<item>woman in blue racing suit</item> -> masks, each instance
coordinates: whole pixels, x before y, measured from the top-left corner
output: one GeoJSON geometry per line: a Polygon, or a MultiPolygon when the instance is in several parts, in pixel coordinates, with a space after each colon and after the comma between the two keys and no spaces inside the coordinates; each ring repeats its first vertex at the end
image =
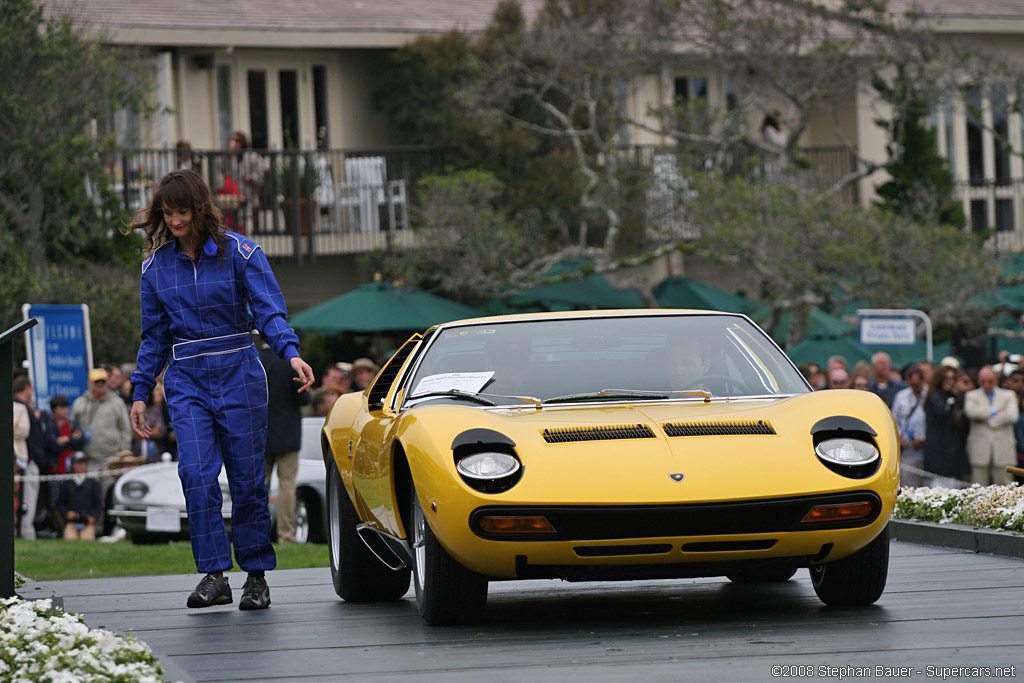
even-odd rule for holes
{"type": "Polygon", "coordinates": [[[218,478],[222,463],[227,474],[232,503],[232,538],[236,562],[248,575],[239,604],[239,609],[265,609],[271,601],[264,573],[277,565],[270,539],[271,523],[264,474],[264,453],[267,422],[267,382],[250,332],[256,328],[278,356],[288,361],[297,374],[297,391],[306,391],[314,381],[313,370],[299,357],[299,339],[287,323],[284,297],[259,244],[226,229],[209,188],[201,176],[189,168],[166,174],[156,185],[151,202],[128,228],[144,230],[148,255],[141,268],[141,344],[131,381],[134,387],[131,421],[135,433],[147,439],[150,431],[145,419],[146,401],[164,367],[165,394],[178,445],[178,471],[185,496],[191,543],[198,571],[205,575],[187,600],[188,607],[205,607],[233,602],[225,571],[232,567],[231,547],[221,511],[222,496],[218,478]]]}

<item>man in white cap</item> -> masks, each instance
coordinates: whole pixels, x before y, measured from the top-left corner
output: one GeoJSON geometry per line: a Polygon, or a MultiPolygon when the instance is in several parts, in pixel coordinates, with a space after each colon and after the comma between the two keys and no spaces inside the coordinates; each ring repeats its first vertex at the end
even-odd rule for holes
{"type": "MultiPolygon", "coordinates": [[[[89,390],[74,400],[71,412],[71,419],[77,422],[87,436],[87,441],[84,450],[88,457],[88,471],[106,471],[109,462],[122,451],[131,450],[132,440],[132,430],[127,409],[123,401],[114,393],[109,391],[107,383],[109,376],[107,371],[101,368],[95,368],[88,374],[89,390]]],[[[105,476],[102,480],[102,493],[105,501],[107,493],[114,480],[105,476]]]]}
{"type": "Polygon", "coordinates": [[[365,357],[356,359],[353,363],[352,372],[353,386],[356,391],[363,391],[369,386],[379,369],[375,363],[370,359],[365,357]]]}

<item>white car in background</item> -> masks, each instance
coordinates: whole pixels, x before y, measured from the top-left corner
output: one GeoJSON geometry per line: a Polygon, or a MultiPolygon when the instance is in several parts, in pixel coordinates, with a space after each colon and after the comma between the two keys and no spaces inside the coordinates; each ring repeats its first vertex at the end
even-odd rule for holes
{"type": "MultiPolygon", "coordinates": [[[[170,540],[188,540],[189,534],[184,496],[177,470],[177,461],[144,465],[132,469],[118,479],[113,488],[110,513],[135,543],[149,543],[170,540]]],[[[326,475],[320,441],[320,434],[324,421],[323,417],[305,417],[302,423],[302,441],[298,474],[296,478],[296,542],[326,543],[326,475]]],[[[231,502],[226,475],[222,468],[219,479],[223,497],[222,513],[229,528],[231,520],[231,502]]],[[[275,468],[270,485],[270,510],[276,539],[278,479],[275,468]]]]}

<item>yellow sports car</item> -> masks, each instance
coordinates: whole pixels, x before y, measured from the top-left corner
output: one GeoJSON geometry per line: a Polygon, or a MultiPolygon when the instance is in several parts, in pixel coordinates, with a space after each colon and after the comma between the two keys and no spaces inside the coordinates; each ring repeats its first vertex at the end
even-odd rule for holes
{"type": "Polygon", "coordinates": [[[322,445],[327,471],[330,562],[335,590],[346,601],[397,600],[406,593],[412,575],[420,614],[431,624],[468,623],[482,616],[490,581],[541,578],[581,581],[720,576],[741,582],[786,581],[801,567],[809,568],[816,594],[828,605],[866,605],[878,600],[886,583],[889,547],[887,523],[894,506],[899,478],[899,447],[895,424],[885,404],[871,392],[841,390],[814,392],[776,344],[744,315],[655,309],[533,314],[472,319],[438,325],[410,339],[392,357],[365,392],[341,396],[324,425],[322,445]]]}

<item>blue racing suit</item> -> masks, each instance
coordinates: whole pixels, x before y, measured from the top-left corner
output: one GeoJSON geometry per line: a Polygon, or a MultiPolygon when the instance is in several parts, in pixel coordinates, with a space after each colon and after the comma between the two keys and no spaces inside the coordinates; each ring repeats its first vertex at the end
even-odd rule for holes
{"type": "Polygon", "coordinates": [[[135,400],[146,400],[165,365],[164,390],[178,447],[180,478],[185,496],[192,548],[199,573],[214,573],[232,568],[230,545],[221,512],[222,495],[218,479],[222,464],[227,473],[232,503],[232,537],[237,564],[247,573],[274,569],[277,560],[271,543],[268,493],[264,480],[264,455],[267,420],[267,380],[250,333],[255,327],[278,356],[288,360],[298,355],[298,337],[287,324],[285,300],[260,245],[236,233],[226,232],[224,262],[217,255],[216,242],[210,237],[195,262],[180,250],[176,239],[157,248],[143,263],[141,281],[141,340],[136,371],[131,375],[135,400]]]}

